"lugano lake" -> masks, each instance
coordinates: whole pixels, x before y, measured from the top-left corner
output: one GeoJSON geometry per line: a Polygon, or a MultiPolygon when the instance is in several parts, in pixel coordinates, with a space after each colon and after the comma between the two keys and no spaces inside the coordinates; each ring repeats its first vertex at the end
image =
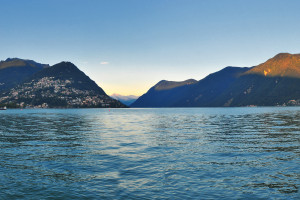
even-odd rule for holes
{"type": "Polygon", "coordinates": [[[255,108],[181,108],[115,109],[15,109],[0,112],[0,199],[165,199],[300,199],[300,107],[257,107],[255,108]]]}

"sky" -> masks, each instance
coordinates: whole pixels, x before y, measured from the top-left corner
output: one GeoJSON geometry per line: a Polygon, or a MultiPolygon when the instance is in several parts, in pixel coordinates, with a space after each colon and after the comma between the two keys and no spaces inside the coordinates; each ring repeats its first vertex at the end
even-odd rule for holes
{"type": "Polygon", "coordinates": [[[180,81],[192,78],[198,80],[227,66],[250,67],[261,63],[281,52],[300,53],[300,11],[300,1],[296,0],[170,0],[25,0],[0,0],[0,60],[16,57],[52,65],[64,61],[70,61],[97,83],[108,94],[118,93],[124,95],[142,95],[151,87],[161,80],[180,81]]]}

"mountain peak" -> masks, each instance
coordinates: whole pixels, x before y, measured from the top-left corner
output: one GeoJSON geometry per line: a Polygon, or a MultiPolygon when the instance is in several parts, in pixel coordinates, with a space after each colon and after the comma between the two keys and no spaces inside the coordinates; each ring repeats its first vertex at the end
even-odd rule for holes
{"type": "Polygon", "coordinates": [[[54,65],[53,67],[67,68],[71,68],[78,69],[72,62],[67,61],[63,61],[59,63],[54,65]]]}
{"type": "Polygon", "coordinates": [[[118,101],[111,98],[92,80],[83,72],[70,62],[62,62],[50,67],[44,68],[39,71],[35,71],[32,75],[27,77],[25,81],[20,84],[15,84],[11,88],[0,95],[0,103],[7,104],[11,103],[21,107],[35,107],[39,108],[44,107],[70,107],[68,108],[77,107],[127,107],[118,101]]]}
{"type": "Polygon", "coordinates": [[[136,99],[140,96],[132,95],[123,95],[116,93],[114,93],[111,95],[110,96],[117,99],[120,98],[135,99],[136,99]]]}
{"type": "Polygon", "coordinates": [[[275,76],[282,77],[290,77],[299,78],[300,76],[300,54],[279,53],[277,55],[263,63],[253,68],[244,74],[258,74],[263,75],[267,77],[277,77],[275,76]]]}
{"type": "Polygon", "coordinates": [[[63,61],[59,63],[56,65],[61,64],[70,65],[74,65],[75,66],[72,62],[68,61],[63,61]]]}
{"type": "Polygon", "coordinates": [[[300,55],[300,54],[296,54],[284,53],[279,53],[272,58],[277,59],[284,59],[299,55],[300,55]]]}
{"type": "Polygon", "coordinates": [[[18,58],[8,58],[4,61],[7,62],[8,62],[16,60],[22,60],[18,58]]]}
{"type": "Polygon", "coordinates": [[[49,65],[47,64],[41,64],[36,62],[32,60],[23,59],[17,58],[8,58],[4,61],[0,61],[0,69],[2,69],[14,67],[27,67],[43,69],[44,68],[49,67],[49,65]]]}
{"type": "Polygon", "coordinates": [[[155,90],[167,90],[178,87],[186,85],[189,85],[197,83],[197,81],[193,79],[187,79],[189,80],[181,81],[171,81],[163,80],[159,82],[154,86],[155,90]]]}
{"type": "Polygon", "coordinates": [[[115,94],[113,94],[109,97],[113,97],[111,98],[118,100],[122,103],[128,106],[129,106],[138,99],[139,96],[131,95],[129,95],[127,96],[114,93],[115,94]]]}
{"type": "Polygon", "coordinates": [[[32,60],[23,59],[17,58],[7,58],[6,60],[2,61],[0,61],[0,91],[8,89],[22,82],[37,72],[42,70],[43,69],[49,67],[49,65],[45,64],[38,63],[32,60]]]}

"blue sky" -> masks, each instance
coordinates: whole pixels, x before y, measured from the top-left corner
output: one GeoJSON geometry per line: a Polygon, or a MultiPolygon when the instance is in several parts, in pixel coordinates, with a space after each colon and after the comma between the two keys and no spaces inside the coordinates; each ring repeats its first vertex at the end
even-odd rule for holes
{"type": "Polygon", "coordinates": [[[300,25],[300,1],[293,0],[167,0],[23,0],[0,0],[0,61],[10,57],[18,57],[52,65],[62,61],[71,61],[101,86],[108,94],[117,93],[125,95],[140,95],[144,93],[152,86],[162,79],[168,80],[181,81],[191,78],[198,80],[227,66],[253,66],[261,63],[281,52],[300,53],[300,25]]]}

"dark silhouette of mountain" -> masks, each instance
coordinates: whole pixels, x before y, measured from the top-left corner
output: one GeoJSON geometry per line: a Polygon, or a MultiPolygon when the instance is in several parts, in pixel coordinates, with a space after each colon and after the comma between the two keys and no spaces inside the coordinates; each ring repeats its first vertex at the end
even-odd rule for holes
{"type": "Polygon", "coordinates": [[[127,107],[116,100],[111,98],[93,81],[73,64],[69,62],[62,62],[60,63],[37,72],[22,83],[4,93],[0,97],[0,104],[7,104],[8,106],[23,107],[61,107],[65,108],[80,107],[127,107]]]}
{"type": "Polygon", "coordinates": [[[212,74],[201,80],[190,85],[181,86],[172,88],[165,87],[164,91],[155,90],[156,85],[130,106],[135,107],[185,107],[240,106],[265,106],[288,105],[300,105],[300,54],[294,54],[282,53],[257,66],[249,68],[227,67],[217,72],[212,74]]]}
{"type": "Polygon", "coordinates": [[[223,93],[219,96],[217,100],[210,105],[213,106],[248,106],[252,105],[259,106],[269,106],[286,105],[290,104],[290,101],[300,101],[300,79],[291,77],[267,77],[260,75],[250,74],[252,75],[243,75],[223,93]]]}
{"type": "Polygon", "coordinates": [[[114,99],[118,100],[122,103],[128,106],[129,106],[135,101],[137,101],[135,100],[139,98],[139,97],[134,95],[130,95],[126,96],[114,93],[114,95],[113,93],[110,97],[114,98],[114,99]]]}
{"type": "Polygon", "coordinates": [[[0,61],[0,91],[6,90],[11,88],[22,82],[37,72],[47,67],[49,67],[49,65],[45,64],[41,64],[31,60],[27,60],[16,58],[9,58],[4,61],[0,61]]]}
{"type": "Polygon", "coordinates": [[[186,92],[188,94],[183,98],[182,98],[171,106],[182,107],[203,107],[212,106],[213,102],[217,100],[218,96],[228,89],[241,75],[250,68],[231,67],[227,67],[219,71],[209,75],[195,84],[186,92]]]}
{"type": "Polygon", "coordinates": [[[197,81],[192,79],[191,79],[181,82],[169,81],[163,80],[158,83],[153,87],[145,94],[140,97],[132,104],[131,103],[131,107],[168,107],[172,106],[177,102],[188,95],[189,88],[193,85],[197,83],[197,81]]]}
{"type": "Polygon", "coordinates": [[[76,89],[93,91],[98,94],[101,95],[106,95],[102,88],[100,88],[97,84],[81,71],[73,64],[70,62],[61,62],[43,70],[38,72],[31,77],[30,79],[40,79],[46,77],[54,77],[54,80],[70,80],[71,82],[70,86],[76,88],[76,89]]]}

